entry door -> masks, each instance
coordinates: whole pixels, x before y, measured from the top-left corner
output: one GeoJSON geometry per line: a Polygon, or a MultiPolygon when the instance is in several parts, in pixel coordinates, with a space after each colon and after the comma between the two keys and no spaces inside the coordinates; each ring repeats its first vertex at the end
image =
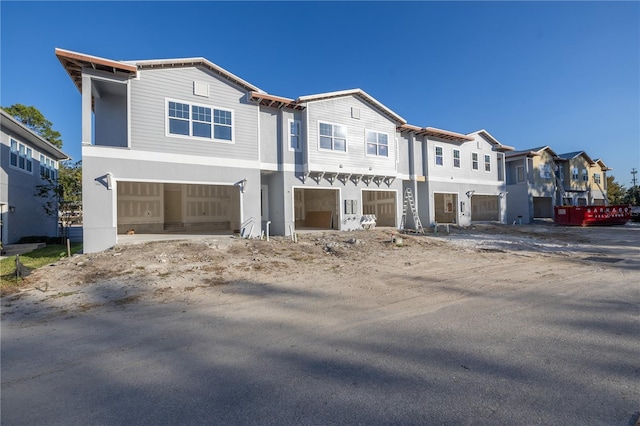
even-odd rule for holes
{"type": "Polygon", "coordinates": [[[165,223],[182,223],[182,191],[172,191],[165,191],[164,194],[165,223]]]}

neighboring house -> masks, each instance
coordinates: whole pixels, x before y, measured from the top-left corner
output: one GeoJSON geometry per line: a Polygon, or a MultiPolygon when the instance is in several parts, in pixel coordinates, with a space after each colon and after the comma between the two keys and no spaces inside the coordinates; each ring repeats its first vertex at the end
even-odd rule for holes
{"type": "Polygon", "coordinates": [[[506,174],[508,198],[507,207],[507,222],[530,223],[535,218],[554,218],[554,206],[561,204],[559,199],[562,197],[563,179],[567,177],[562,175],[562,169],[558,170],[556,163],[557,154],[548,146],[543,146],[525,150],[512,151],[506,154],[506,174]]]}
{"type": "Polygon", "coordinates": [[[514,149],[499,142],[484,129],[467,135],[429,127],[425,128],[409,125],[399,127],[401,147],[406,147],[407,152],[401,155],[400,171],[405,178],[405,187],[411,188],[415,196],[420,218],[423,225],[439,223],[451,223],[467,225],[475,221],[493,221],[505,223],[507,214],[506,199],[507,195],[505,177],[505,153],[514,149]]]}
{"type": "Polygon", "coordinates": [[[66,154],[7,113],[0,109],[0,150],[0,161],[1,165],[0,180],[0,189],[1,239],[3,244],[10,244],[17,243],[22,237],[35,236],[43,236],[56,237],[58,220],[57,215],[48,215],[45,210],[46,199],[36,195],[38,185],[43,185],[47,183],[47,176],[57,180],[58,162],[69,159],[66,154]]]}
{"type": "Polygon", "coordinates": [[[607,171],[613,170],[607,166],[601,159],[596,159],[590,167],[589,173],[591,184],[591,204],[596,205],[608,205],[607,184],[607,171]]]}
{"type": "Polygon", "coordinates": [[[299,97],[295,100],[271,95],[203,58],[123,62],[57,49],[55,53],[82,95],[82,127],[84,252],[99,251],[115,245],[119,234],[128,232],[145,233],[174,231],[187,232],[239,232],[245,236],[259,236],[269,222],[271,234],[287,235],[299,228],[359,229],[362,214],[375,213],[381,225],[398,226],[400,222],[402,181],[398,179],[396,129],[406,121],[360,89],[299,97]]]}
{"type": "Polygon", "coordinates": [[[579,151],[557,155],[548,145],[526,150],[510,152],[506,155],[507,189],[509,193],[508,212],[508,222],[517,221],[528,224],[535,218],[554,218],[554,206],[607,205],[606,174],[609,169],[602,160],[593,160],[583,151],[579,151]]]}
{"type": "Polygon", "coordinates": [[[584,151],[577,151],[558,155],[557,161],[559,166],[565,177],[564,184],[564,193],[562,199],[562,205],[604,205],[607,203],[606,186],[606,171],[609,170],[601,160],[597,161],[592,160],[584,151]]]}

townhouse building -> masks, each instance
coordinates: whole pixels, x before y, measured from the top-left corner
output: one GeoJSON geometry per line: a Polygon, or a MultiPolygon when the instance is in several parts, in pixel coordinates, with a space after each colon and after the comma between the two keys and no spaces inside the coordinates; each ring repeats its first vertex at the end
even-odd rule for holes
{"type": "Polygon", "coordinates": [[[425,128],[409,125],[404,125],[399,128],[401,147],[407,147],[407,152],[401,155],[402,160],[399,169],[405,179],[405,187],[411,188],[415,196],[421,221],[426,224],[449,223],[468,225],[473,221],[495,221],[504,223],[507,216],[505,168],[505,153],[514,149],[502,144],[484,129],[466,135],[454,132],[429,127],[425,128]]]}
{"type": "Polygon", "coordinates": [[[507,220],[505,154],[513,150],[482,130],[467,135],[430,127],[414,126],[361,89],[307,95],[293,99],[270,94],[204,58],[128,61],[116,61],[56,48],[57,57],[81,94],[84,221],[84,251],[98,251],[115,245],[119,235],[131,231],[138,233],[187,232],[192,233],[232,232],[255,238],[262,232],[284,236],[301,229],[360,230],[364,215],[376,215],[378,225],[400,227],[405,205],[405,190],[410,190],[421,221],[426,225],[441,223],[469,224],[473,221],[503,221],[507,220]]]}
{"type": "Polygon", "coordinates": [[[47,179],[57,180],[58,162],[69,159],[65,153],[17,120],[5,111],[0,108],[0,235],[3,245],[17,243],[22,237],[37,236],[55,237],[57,233],[58,217],[47,213],[44,205],[48,202],[54,202],[51,206],[55,209],[55,201],[37,195],[37,186],[47,184],[47,179]]]}
{"type": "Polygon", "coordinates": [[[506,154],[507,190],[509,194],[507,222],[529,223],[536,218],[553,218],[555,206],[602,205],[607,204],[606,173],[609,169],[602,160],[594,161],[583,151],[560,154],[555,153],[548,145],[524,150],[514,151],[506,154]]]}

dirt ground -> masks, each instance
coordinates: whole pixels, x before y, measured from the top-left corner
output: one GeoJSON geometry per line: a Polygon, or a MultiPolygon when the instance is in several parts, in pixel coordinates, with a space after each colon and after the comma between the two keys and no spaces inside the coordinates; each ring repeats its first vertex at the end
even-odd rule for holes
{"type": "Polygon", "coordinates": [[[285,237],[266,241],[214,236],[198,239],[121,245],[100,253],[79,255],[39,269],[26,279],[22,291],[1,298],[1,422],[14,425],[51,424],[412,424],[465,425],[597,424],[636,425],[639,418],[640,340],[638,325],[640,302],[640,226],[636,224],[604,228],[571,228],[542,223],[533,225],[477,225],[466,228],[439,229],[438,235],[402,235],[402,244],[390,242],[393,229],[300,234],[297,244],[285,237]]]}
{"type": "MultiPolygon", "coordinates": [[[[427,235],[399,234],[394,228],[378,228],[366,231],[305,233],[298,235],[297,244],[287,237],[272,237],[270,241],[242,239],[230,236],[212,236],[187,240],[125,244],[99,253],[78,255],[38,269],[26,278],[20,292],[2,298],[2,318],[37,320],[59,315],[72,316],[93,309],[126,305],[142,301],[159,303],[178,302],[196,304],[224,303],[225,295],[251,283],[251,292],[269,295],[268,284],[277,284],[289,287],[322,288],[338,287],[340,292],[368,290],[371,297],[385,296],[392,288],[372,285],[392,281],[404,276],[438,276],[438,280],[445,282],[454,277],[481,274],[486,287],[506,282],[515,285],[552,278],[544,270],[558,269],[569,263],[602,275],[610,265],[617,270],[624,266],[630,279],[640,278],[640,262],[634,257],[640,245],[640,226],[631,223],[621,227],[582,228],[557,226],[545,222],[533,225],[505,225],[481,224],[463,228],[441,226],[436,234],[431,230],[427,235]],[[393,236],[402,238],[402,243],[392,242],[393,236]]],[[[433,294],[433,300],[447,299],[447,294],[433,294]]]]}

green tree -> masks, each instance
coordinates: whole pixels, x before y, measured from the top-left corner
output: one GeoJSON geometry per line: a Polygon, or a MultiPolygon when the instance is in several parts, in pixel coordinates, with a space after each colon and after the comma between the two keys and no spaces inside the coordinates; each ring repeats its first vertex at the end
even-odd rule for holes
{"type": "Polygon", "coordinates": [[[607,183],[607,195],[609,203],[613,205],[618,204],[622,204],[624,199],[626,190],[625,190],[624,186],[615,181],[615,177],[612,175],[606,177],[607,183]]]}
{"type": "Polygon", "coordinates": [[[37,133],[45,139],[57,147],[62,148],[61,134],[57,131],[53,130],[51,122],[45,118],[43,114],[38,109],[33,106],[26,106],[22,104],[15,104],[9,107],[2,107],[2,109],[21,122],[30,129],[37,133]]]}
{"type": "Polygon", "coordinates": [[[629,188],[626,193],[624,197],[623,202],[626,204],[630,204],[636,206],[640,206],[640,187],[638,186],[634,186],[630,188],[629,188]]]}

